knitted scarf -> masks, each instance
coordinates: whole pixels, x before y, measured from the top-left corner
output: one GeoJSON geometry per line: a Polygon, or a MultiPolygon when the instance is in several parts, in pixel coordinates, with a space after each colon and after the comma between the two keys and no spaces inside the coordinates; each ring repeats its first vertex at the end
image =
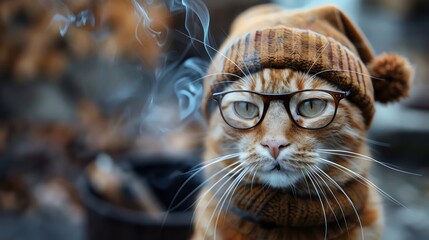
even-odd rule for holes
{"type": "Polygon", "coordinates": [[[288,189],[275,189],[260,185],[243,184],[238,186],[232,197],[232,201],[229,210],[229,215],[221,221],[224,222],[218,226],[219,230],[227,232],[232,231],[249,237],[249,239],[256,239],[265,238],[266,234],[288,235],[294,239],[300,236],[304,236],[309,239],[313,239],[324,238],[325,231],[327,239],[342,239],[347,238],[348,234],[354,230],[360,228],[361,224],[360,220],[365,212],[365,205],[368,195],[368,186],[357,180],[352,180],[346,184],[341,186],[342,190],[332,188],[328,189],[318,190],[320,194],[306,195],[300,195],[288,189]]]}

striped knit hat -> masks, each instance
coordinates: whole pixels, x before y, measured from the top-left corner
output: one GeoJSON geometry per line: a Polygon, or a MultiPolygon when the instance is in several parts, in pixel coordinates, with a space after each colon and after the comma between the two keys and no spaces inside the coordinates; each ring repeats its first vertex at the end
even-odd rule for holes
{"type": "Polygon", "coordinates": [[[205,80],[205,96],[202,109],[207,113],[208,101],[211,95],[214,84],[224,81],[234,81],[239,77],[259,71],[265,68],[288,68],[318,76],[346,91],[350,89],[351,93],[348,99],[360,108],[368,126],[370,125],[374,114],[374,99],[384,103],[396,101],[408,95],[412,74],[412,70],[407,60],[395,54],[385,54],[375,57],[369,44],[361,32],[344,13],[335,7],[331,6],[322,7],[304,11],[288,11],[272,5],[262,5],[250,9],[239,16],[232,25],[231,32],[213,61],[208,71],[208,76],[205,80]]]}

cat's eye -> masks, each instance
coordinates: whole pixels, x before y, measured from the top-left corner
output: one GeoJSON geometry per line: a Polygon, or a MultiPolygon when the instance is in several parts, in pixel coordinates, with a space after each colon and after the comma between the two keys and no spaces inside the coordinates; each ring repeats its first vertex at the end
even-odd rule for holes
{"type": "Polygon", "coordinates": [[[298,114],[304,117],[309,118],[313,118],[318,116],[323,113],[326,108],[328,102],[322,99],[308,99],[299,103],[297,108],[298,114]]]}
{"type": "Polygon", "coordinates": [[[252,119],[258,116],[259,115],[259,111],[258,107],[254,104],[249,102],[243,101],[236,101],[238,102],[234,102],[233,107],[234,105],[234,110],[237,115],[238,116],[244,119],[252,119]]]}

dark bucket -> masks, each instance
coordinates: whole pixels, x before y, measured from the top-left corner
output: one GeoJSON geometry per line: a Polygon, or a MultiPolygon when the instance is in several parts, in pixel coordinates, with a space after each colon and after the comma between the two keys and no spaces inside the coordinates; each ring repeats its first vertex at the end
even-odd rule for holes
{"type": "MultiPolygon", "coordinates": [[[[197,193],[190,193],[202,183],[202,176],[199,174],[191,179],[180,192],[174,202],[175,204],[180,202],[191,194],[191,196],[165,218],[165,213],[160,213],[159,217],[155,218],[144,212],[126,209],[116,206],[111,203],[104,200],[96,193],[89,183],[86,176],[81,183],[81,191],[82,197],[87,213],[87,240],[118,240],[169,239],[180,240],[189,239],[192,234],[192,222],[193,210],[191,206],[195,202],[197,193]]],[[[193,173],[192,168],[200,162],[196,159],[175,159],[159,157],[133,157],[124,161],[135,173],[143,177],[147,182],[153,193],[167,210],[178,190],[193,173]]]]}

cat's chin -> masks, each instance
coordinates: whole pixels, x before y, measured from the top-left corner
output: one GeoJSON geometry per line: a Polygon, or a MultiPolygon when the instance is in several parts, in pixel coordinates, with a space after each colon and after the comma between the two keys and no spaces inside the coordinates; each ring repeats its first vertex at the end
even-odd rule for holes
{"type": "Polygon", "coordinates": [[[288,188],[302,178],[302,174],[296,173],[289,171],[288,172],[284,171],[271,171],[269,172],[262,172],[258,173],[259,181],[270,186],[274,188],[288,188]]]}

